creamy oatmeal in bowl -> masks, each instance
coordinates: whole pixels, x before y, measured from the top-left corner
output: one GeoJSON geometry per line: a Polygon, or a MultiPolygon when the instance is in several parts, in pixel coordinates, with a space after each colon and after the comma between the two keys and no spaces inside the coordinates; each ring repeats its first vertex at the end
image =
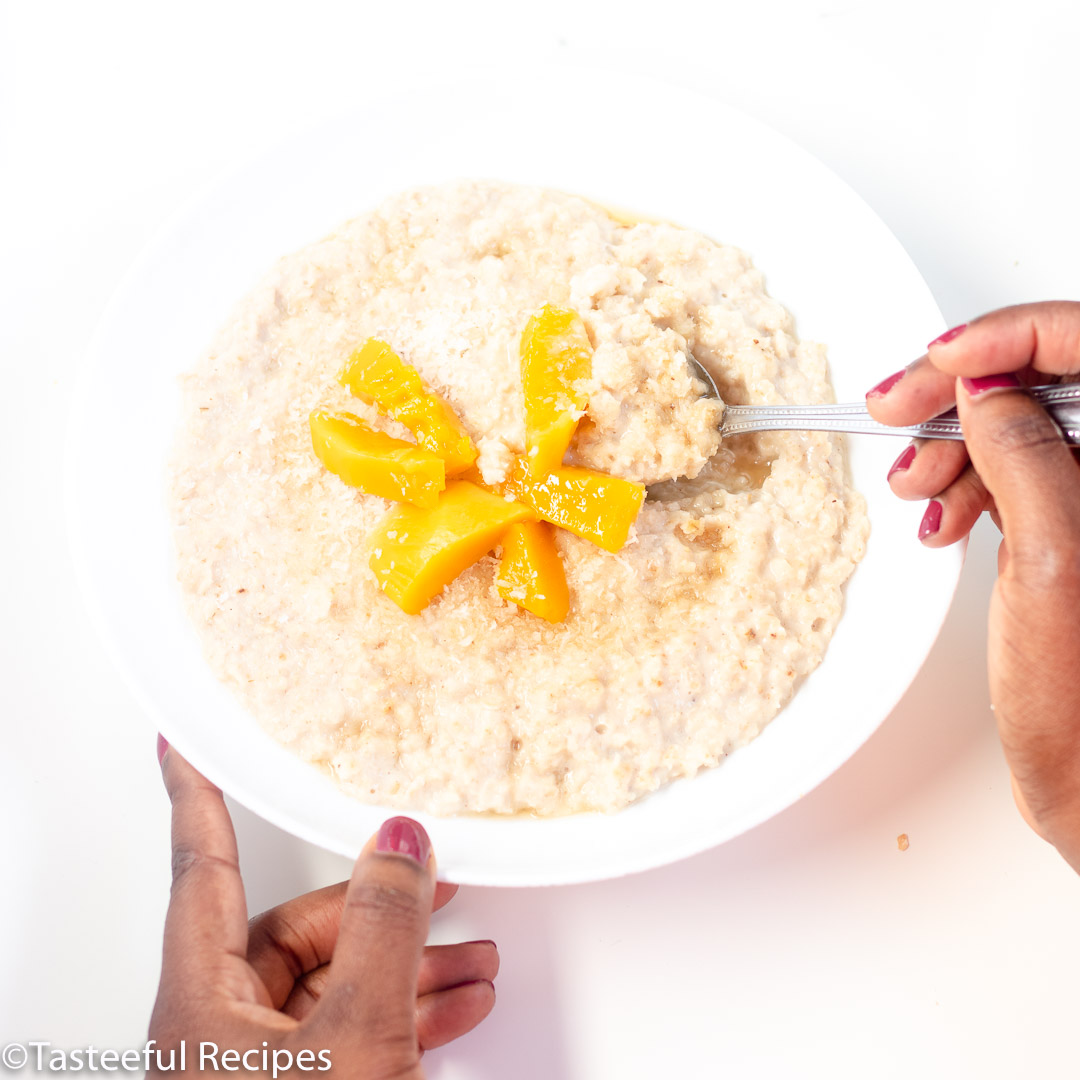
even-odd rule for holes
{"type": "MultiPolygon", "coordinates": [[[[796,336],[772,294],[790,308],[802,338],[828,343],[828,378],[838,399],[852,401],[946,327],[930,291],[890,231],[845,184],[778,134],[712,98],[642,78],[634,109],[605,111],[601,122],[562,122],[557,153],[537,153],[553,117],[582,118],[582,103],[608,101],[612,87],[605,73],[515,70],[498,93],[478,82],[359,106],[351,116],[295,134],[192,199],[151,243],[113,296],[74,385],[65,493],[76,573],[95,629],[153,729],[241,805],[296,836],[349,858],[408,796],[403,766],[450,773],[449,798],[481,805],[519,805],[526,786],[515,784],[526,761],[556,763],[550,782],[530,777],[530,800],[546,792],[596,805],[638,796],[617,812],[520,813],[409,810],[427,827],[448,880],[485,885],[545,885],[611,877],[657,867],[732,839],[790,806],[843,764],[901,701],[935,640],[961,569],[962,551],[928,551],[916,540],[921,508],[892,498],[884,479],[896,448],[888,440],[771,436],[726,444],[709,460],[713,435],[680,358],[737,360],[743,374],[720,385],[731,401],[808,399],[829,394],[822,352],[796,336]],[[409,459],[419,438],[347,390],[337,379],[367,339],[382,340],[461,421],[494,488],[521,448],[524,384],[513,382],[527,324],[548,304],[579,313],[591,352],[582,414],[564,468],[599,470],[599,475],[648,494],[617,552],[557,527],[555,564],[568,580],[565,619],[551,622],[521,607],[501,575],[512,538],[482,553],[412,616],[374,586],[366,527],[383,528],[406,505],[349,487],[315,453],[310,417],[350,412],[409,459]],[[561,283],[564,293],[516,293],[517,314],[494,315],[505,354],[484,356],[491,399],[470,392],[423,346],[406,315],[365,323],[341,302],[373,289],[362,261],[334,282],[327,271],[348,268],[344,237],[387,229],[404,191],[455,189],[454,177],[497,177],[533,191],[579,192],[590,202],[550,196],[580,224],[558,243],[612,237],[594,281],[581,263],[561,283]],[[719,304],[700,292],[708,283],[660,279],[629,242],[649,232],[616,228],[599,205],[633,208],[692,229],[651,236],[689,243],[738,284],[719,304]],[[389,719],[397,705],[360,682],[398,669],[378,657],[391,647],[415,664],[423,680],[406,720],[428,724],[434,684],[457,701],[460,738],[431,730],[455,768],[423,754],[428,729],[399,751],[389,719]],[[843,587],[843,616],[815,627],[812,609],[838,600],[846,552],[823,491],[836,484],[845,517],[858,511],[837,455],[842,452],[873,527],[863,557],[843,587]],[[500,682],[471,684],[461,669],[508,625],[554,658],[516,671],[500,661],[500,682]],[[358,723],[360,700],[377,701],[368,730],[381,772],[367,785],[334,777],[333,760],[342,771],[365,768],[332,733],[358,723]],[[594,684],[562,657],[566,679],[556,677],[556,643],[575,637],[575,619],[594,625],[606,652],[590,648],[594,684]],[[555,722],[566,712],[567,728],[541,731],[529,746],[496,707],[513,692],[555,722]],[[699,766],[748,736],[758,721],[746,707],[758,687],[791,696],[761,732],[716,767],[699,766]],[[297,301],[313,299],[330,317],[311,347],[290,338],[297,301]],[[716,606],[715,617],[698,612],[700,634],[673,618],[656,625],[660,601],[691,610],[699,580],[716,606]],[[731,722],[694,714],[689,727],[669,707],[671,700],[692,714],[702,692],[736,702],[731,722]],[[590,703],[618,721],[617,700],[664,706],[633,723],[585,721],[590,703]],[[602,748],[608,761],[588,790],[565,766],[602,748]],[[480,763],[490,781],[479,798],[457,779],[462,759],[480,763]],[[753,625],[754,638],[737,633],[752,611],[775,610],[787,636],[753,625]],[[379,649],[360,613],[362,603],[399,629],[379,649]],[[808,571],[804,593],[779,587],[805,556],[823,569],[808,571]],[[276,515],[290,524],[253,546],[240,511],[268,530],[276,515]],[[319,509],[299,533],[300,512],[286,492],[318,495],[319,509]],[[301,586],[302,607],[290,613],[270,586],[301,586]],[[200,501],[225,515],[214,534],[191,511],[200,501]],[[259,696],[299,707],[256,719],[259,696]],[[288,725],[314,709],[330,719],[327,728],[288,725]],[[658,642],[665,655],[635,664],[640,642],[658,642]],[[441,659],[407,654],[405,641],[425,641],[441,659]],[[746,661],[711,670],[721,645],[746,661]],[[230,636],[250,632],[252,654],[228,648],[230,636]],[[661,426],[665,444],[654,452],[640,435],[661,426]],[[748,322],[724,305],[760,305],[748,322]],[[737,513],[747,542],[729,547],[737,513]],[[674,301],[698,308],[684,327],[674,301]],[[661,402],[685,412],[667,425],[661,402]],[[267,732],[277,726],[292,739],[291,749],[267,732]],[[299,401],[283,388],[298,372],[299,401]],[[346,632],[373,643],[348,648],[346,632]]],[[[463,290],[442,312],[442,334],[460,357],[477,346],[451,326],[473,303],[463,290]]],[[[485,270],[497,271],[499,251],[487,249],[485,270]]]]}
{"type": "Polygon", "coordinates": [[[862,556],[869,530],[863,500],[850,483],[841,436],[777,431],[718,443],[719,404],[703,396],[688,359],[705,365],[728,403],[807,403],[832,400],[824,347],[798,340],[790,314],[765,292],[762,275],[743,252],[671,224],[623,223],[591,202],[553,190],[491,182],[463,181],[399,194],[281,262],[242,303],[184,383],[184,410],[170,465],[170,500],[181,588],[211,668],[276,739],[360,800],[441,815],[617,811],[674,780],[710,767],[760,733],[820,662],[843,610],[844,585],[862,556]],[[319,408],[343,412],[397,440],[411,437],[405,426],[347,389],[337,378],[350,355],[368,339],[385,341],[455,413],[477,450],[470,482],[503,494],[528,441],[518,344],[529,319],[547,304],[579,315],[592,350],[582,409],[564,464],[647,486],[647,495],[623,545],[613,552],[563,528],[552,532],[570,597],[565,619],[548,622],[506,599],[495,574],[502,544],[467,567],[416,613],[406,613],[383,592],[372,566],[371,539],[392,503],[341,481],[314,454],[308,417],[319,408]]]}

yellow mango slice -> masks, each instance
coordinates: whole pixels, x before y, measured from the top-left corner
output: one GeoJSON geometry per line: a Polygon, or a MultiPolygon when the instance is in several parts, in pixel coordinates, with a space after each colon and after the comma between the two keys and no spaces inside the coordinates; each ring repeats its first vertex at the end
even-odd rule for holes
{"type": "Polygon", "coordinates": [[[497,488],[486,483],[479,468],[474,464],[457,476],[456,479],[469,481],[477,486],[489,491],[500,493],[497,488]]]}
{"type": "Polygon", "coordinates": [[[511,525],[535,518],[529,507],[508,500],[466,481],[455,480],[448,483],[433,510],[422,510],[403,504],[383,519],[372,534],[369,564],[385,594],[407,613],[416,614],[455,577],[496,546],[511,525]]]}
{"type": "Polygon", "coordinates": [[[354,353],[339,376],[339,381],[358,397],[377,406],[382,413],[402,423],[413,432],[422,447],[445,461],[447,476],[455,476],[467,470],[476,460],[478,453],[454,412],[440,396],[426,389],[416,369],[403,361],[386,343],[376,339],[370,339],[354,353]]]}
{"type": "Polygon", "coordinates": [[[523,459],[519,459],[507,487],[508,493],[531,507],[541,519],[568,530],[611,552],[617,552],[625,543],[645,496],[644,485],[591,470],[564,466],[540,473],[523,459]]]}
{"type": "Polygon", "coordinates": [[[503,549],[496,581],[497,589],[503,598],[553,623],[564,621],[569,609],[569,593],[565,574],[556,544],[552,526],[542,520],[511,525],[503,539],[503,549]]]}
{"type": "Polygon", "coordinates": [[[346,483],[363,491],[397,501],[407,501],[423,508],[433,508],[437,503],[439,494],[445,487],[445,464],[441,458],[408,442],[396,439],[371,427],[353,414],[314,410],[309,417],[313,450],[324,465],[346,483]]]}
{"type": "Polygon", "coordinates": [[[585,390],[591,371],[592,348],[581,319],[576,312],[548,304],[529,320],[520,340],[520,370],[525,402],[526,432],[526,452],[532,467],[540,472],[560,466],[586,403],[585,390]]]}

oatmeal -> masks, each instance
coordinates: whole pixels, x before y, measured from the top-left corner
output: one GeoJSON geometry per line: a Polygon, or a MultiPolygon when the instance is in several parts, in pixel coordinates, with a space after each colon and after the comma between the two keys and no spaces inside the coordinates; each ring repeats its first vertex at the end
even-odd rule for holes
{"type": "Polygon", "coordinates": [[[823,347],[797,340],[790,315],[765,293],[762,277],[744,253],[673,225],[620,223],[587,201],[551,191],[471,182],[403,194],[282,262],[240,306],[185,385],[185,410],[170,473],[180,584],[212,667],[274,736],[361,799],[437,813],[614,811],[677,777],[692,775],[755,737],[820,661],[843,608],[842,587],[862,554],[868,529],[862,500],[846,480],[842,440],[824,433],[765,433],[718,446],[719,404],[702,397],[687,358],[707,367],[728,403],[831,401],[823,347]],[[407,614],[382,595],[369,564],[368,540],[392,504],[343,484],[313,454],[309,417],[313,410],[346,411],[396,439],[410,433],[349,393],[336,379],[350,353],[369,337],[387,341],[457,413],[480,454],[476,466],[486,484],[505,483],[526,442],[518,344],[529,316],[549,302],[579,312],[593,348],[586,409],[565,462],[650,485],[627,545],[614,554],[560,528],[555,534],[571,597],[565,622],[547,623],[501,597],[491,555],[467,569],[417,615],[407,614]]]}

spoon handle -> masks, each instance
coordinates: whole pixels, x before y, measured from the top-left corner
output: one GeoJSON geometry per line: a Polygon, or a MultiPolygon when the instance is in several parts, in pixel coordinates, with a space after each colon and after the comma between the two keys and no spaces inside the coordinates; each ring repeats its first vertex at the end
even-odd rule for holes
{"type": "MultiPolygon", "coordinates": [[[[767,406],[730,405],[725,407],[721,427],[721,437],[767,430],[815,430],[862,434],[878,434],[929,439],[964,440],[955,408],[922,423],[904,427],[894,427],[881,424],[870,417],[863,402],[831,405],[767,406]]],[[[1033,387],[1026,391],[1042,405],[1061,429],[1066,442],[1075,445],[1080,444],[1080,384],[1033,387]]]]}

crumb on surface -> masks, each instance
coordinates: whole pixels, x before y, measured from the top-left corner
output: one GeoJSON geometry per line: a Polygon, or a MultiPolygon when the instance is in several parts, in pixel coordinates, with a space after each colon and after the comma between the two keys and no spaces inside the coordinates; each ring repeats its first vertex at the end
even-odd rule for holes
{"type": "Polygon", "coordinates": [[[909,836],[905,833],[901,833],[897,838],[897,846],[900,851],[906,851],[909,847],[909,836]]]}

